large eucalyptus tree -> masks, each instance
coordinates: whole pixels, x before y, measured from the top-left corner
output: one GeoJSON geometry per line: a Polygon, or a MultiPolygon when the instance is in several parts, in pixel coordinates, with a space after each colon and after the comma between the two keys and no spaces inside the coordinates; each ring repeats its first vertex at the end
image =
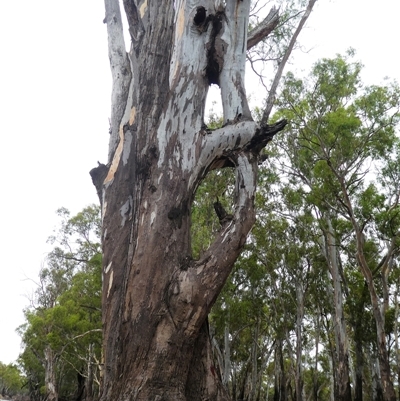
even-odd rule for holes
{"type": "Polygon", "coordinates": [[[279,53],[274,50],[279,62],[269,93],[266,109],[260,124],[253,120],[247,100],[244,84],[247,50],[256,46],[283,23],[284,15],[275,8],[249,33],[250,0],[123,0],[131,43],[130,51],[126,52],[119,0],[105,0],[110,62],[113,80],[109,154],[109,161],[90,171],[102,204],[103,220],[103,287],[104,369],[102,400],[222,400],[227,398],[213,362],[207,328],[207,316],[225,282],[255,220],[254,199],[258,157],[261,150],[287,122],[281,121],[271,126],[267,124],[278,82],[299,33],[317,0],[280,2],[300,6],[298,22],[279,53]],[[233,214],[228,214],[221,208],[215,208],[222,227],[210,246],[196,261],[191,256],[191,205],[198,185],[211,170],[230,166],[236,170],[236,191],[233,214]],[[224,124],[221,129],[209,130],[204,122],[204,111],[208,88],[213,83],[221,88],[224,124]]]}

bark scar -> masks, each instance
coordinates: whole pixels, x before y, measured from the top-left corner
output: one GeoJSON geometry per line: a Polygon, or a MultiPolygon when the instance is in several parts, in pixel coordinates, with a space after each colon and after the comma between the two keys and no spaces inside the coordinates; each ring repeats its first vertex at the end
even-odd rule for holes
{"type": "Polygon", "coordinates": [[[207,10],[202,5],[196,8],[196,13],[193,18],[193,22],[200,34],[207,31],[210,24],[211,24],[212,28],[210,36],[210,40],[207,46],[206,56],[207,60],[207,65],[205,69],[205,75],[210,85],[215,84],[219,85],[219,76],[223,66],[224,46],[219,36],[219,34],[222,28],[223,22],[226,18],[224,11],[218,11],[214,14],[207,14],[207,10]]]}
{"type": "Polygon", "coordinates": [[[215,15],[211,14],[206,17],[205,23],[207,26],[210,22],[212,25],[212,29],[210,37],[210,41],[207,46],[207,65],[205,70],[205,74],[208,80],[209,85],[214,84],[219,86],[220,82],[220,78],[219,76],[222,69],[224,60],[223,55],[223,44],[218,36],[222,28],[223,20],[226,19],[224,12],[217,12],[215,15]]]}

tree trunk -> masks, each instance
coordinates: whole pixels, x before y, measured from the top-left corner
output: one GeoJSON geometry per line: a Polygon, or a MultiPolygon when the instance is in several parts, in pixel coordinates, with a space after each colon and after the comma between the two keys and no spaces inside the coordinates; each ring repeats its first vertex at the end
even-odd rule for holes
{"type": "Polygon", "coordinates": [[[364,311],[369,292],[365,282],[364,287],[355,304],[354,310],[350,311],[351,316],[350,320],[352,324],[354,333],[353,339],[355,351],[355,365],[354,369],[355,373],[354,388],[354,401],[363,401],[364,363],[364,355],[363,344],[365,332],[364,331],[365,324],[363,324],[365,317],[364,311]]]}
{"type": "Polygon", "coordinates": [[[347,208],[350,220],[354,230],[356,242],[356,257],[361,271],[366,281],[370,295],[372,310],[376,325],[377,337],[377,348],[383,397],[384,401],[396,401],[396,396],[390,373],[390,366],[386,343],[385,322],[385,314],[388,304],[387,276],[390,269],[389,264],[392,258],[393,248],[389,249],[381,270],[382,274],[383,294],[383,302],[381,303],[373,280],[373,276],[371,270],[368,265],[364,252],[364,234],[356,219],[344,179],[338,175],[344,202],[347,208]]]}
{"type": "Polygon", "coordinates": [[[319,385],[318,363],[319,355],[319,348],[320,326],[320,311],[318,308],[318,311],[315,317],[315,359],[313,373],[313,383],[312,400],[314,401],[318,401],[319,385]]]}
{"type": "Polygon", "coordinates": [[[249,384],[249,392],[247,398],[248,401],[255,401],[259,392],[258,383],[258,361],[259,345],[258,340],[259,342],[259,337],[260,321],[257,316],[257,322],[254,329],[253,335],[253,339],[251,349],[251,357],[250,355],[251,363],[251,368],[249,384]]]}
{"type": "Polygon", "coordinates": [[[283,352],[283,340],[278,339],[275,344],[275,379],[274,394],[273,401],[286,401],[288,400],[286,384],[286,375],[284,363],[283,352]]]}
{"type": "Polygon", "coordinates": [[[173,1],[123,0],[132,44],[130,52],[126,54],[119,3],[115,0],[105,0],[110,62],[113,80],[111,125],[108,163],[92,170],[91,175],[102,203],[103,221],[103,302],[104,371],[101,400],[223,400],[227,397],[213,362],[206,318],[224,284],[254,222],[254,201],[258,153],[287,122],[281,121],[272,126],[258,124],[253,121],[245,95],[244,81],[250,1],[178,0],[173,1]],[[230,167],[236,169],[236,189],[233,214],[227,219],[220,215],[221,229],[208,249],[196,260],[192,259],[190,232],[191,206],[197,187],[211,169],[230,167]],[[212,83],[221,87],[224,123],[222,128],[211,131],[204,125],[204,109],[208,88],[212,83]]]}
{"type": "Polygon", "coordinates": [[[330,381],[330,401],[335,401],[335,362],[333,352],[331,352],[331,359],[329,360],[330,364],[330,370],[331,374],[330,381]]]}
{"type": "Polygon", "coordinates": [[[45,361],[45,377],[46,399],[48,401],[58,401],[58,396],[56,374],[56,361],[57,357],[51,347],[47,345],[44,351],[45,361]]]}
{"type": "MultiPolygon", "coordinates": [[[[394,349],[396,357],[396,359],[395,357],[397,367],[396,365],[397,382],[400,383],[400,357],[399,336],[399,323],[398,325],[399,317],[399,304],[398,299],[399,285],[399,281],[397,281],[396,286],[396,288],[394,296],[395,314],[394,323],[394,349]]],[[[400,397],[400,386],[398,389],[399,395],[399,399],[400,397]]]]}
{"type": "Polygon", "coordinates": [[[92,401],[93,399],[93,389],[94,375],[93,366],[94,362],[93,353],[94,353],[93,348],[93,343],[90,343],[88,349],[88,355],[87,370],[86,391],[86,401],[92,401]]]}
{"type": "Polygon", "coordinates": [[[343,298],[341,280],[341,276],[339,268],[338,251],[331,221],[328,217],[326,221],[328,227],[325,231],[326,245],[326,256],[333,283],[334,297],[333,307],[335,312],[334,316],[335,322],[334,327],[336,350],[336,362],[334,378],[335,378],[335,400],[340,401],[352,401],[349,371],[349,366],[348,343],[346,331],[346,326],[344,318],[343,303],[343,298]]]}
{"type": "Polygon", "coordinates": [[[360,338],[355,334],[355,380],[354,387],[355,385],[354,394],[354,401],[363,401],[363,374],[364,362],[362,343],[360,338]]]}
{"type": "Polygon", "coordinates": [[[295,330],[296,334],[296,358],[295,381],[295,389],[296,401],[303,401],[303,388],[304,384],[303,369],[302,353],[303,345],[303,330],[302,332],[303,325],[305,302],[304,286],[302,280],[303,279],[297,279],[296,288],[296,301],[297,307],[296,322],[296,326],[295,330]]]}
{"type": "Polygon", "coordinates": [[[224,344],[223,365],[223,384],[227,387],[229,383],[231,370],[231,358],[230,345],[229,330],[229,326],[228,321],[225,321],[224,334],[224,344]]]}
{"type": "Polygon", "coordinates": [[[77,375],[77,383],[76,396],[74,397],[74,401],[77,401],[88,400],[87,396],[86,398],[85,395],[85,376],[83,376],[81,372],[78,372],[77,375]]]}
{"type": "Polygon", "coordinates": [[[367,346],[366,351],[368,357],[367,359],[371,377],[372,399],[374,401],[384,401],[382,388],[380,374],[379,362],[375,350],[370,351],[367,346]]]}

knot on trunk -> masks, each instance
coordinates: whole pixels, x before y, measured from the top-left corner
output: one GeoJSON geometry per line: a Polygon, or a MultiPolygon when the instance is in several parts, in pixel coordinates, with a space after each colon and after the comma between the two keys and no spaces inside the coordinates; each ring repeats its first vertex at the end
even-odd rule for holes
{"type": "Polygon", "coordinates": [[[182,226],[182,219],[189,214],[188,209],[188,201],[184,200],[177,206],[172,207],[168,213],[167,217],[170,220],[174,223],[176,228],[180,229],[182,226]]]}
{"type": "Polygon", "coordinates": [[[98,162],[98,167],[93,168],[89,173],[91,175],[92,181],[96,189],[98,197],[101,205],[102,201],[102,189],[104,181],[108,173],[109,167],[108,167],[104,164],[98,162]]]}
{"type": "Polygon", "coordinates": [[[270,142],[277,133],[284,129],[288,122],[288,121],[284,119],[270,125],[268,124],[262,124],[246,147],[246,149],[254,153],[255,154],[259,154],[262,149],[266,146],[268,142],[270,142]]]}
{"type": "Polygon", "coordinates": [[[233,219],[233,215],[227,213],[221,203],[220,203],[218,199],[217,200],[214,204],[214,209],[216,213],[218,218],[221,225],[222,226],[229,222],[233,219]]]}
{"type": "Polygon", "coordinates": [[[200,26],[204,24],[206,20],[206,11],[205,7],[201,6],[199,6],[193,19],[193,21],[196,26],[200,26]]]}

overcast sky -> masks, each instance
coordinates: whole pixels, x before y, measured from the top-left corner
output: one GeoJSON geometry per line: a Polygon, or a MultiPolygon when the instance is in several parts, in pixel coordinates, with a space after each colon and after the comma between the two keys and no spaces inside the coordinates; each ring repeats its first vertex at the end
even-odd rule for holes
{"type": "MultiPolygon", "coordinates": [[[[20,0],[1,2],[0,47],[2,53],[0,69],[1,173],[2,178],[0,202],[0,253],[1,257],[0,292],[0,361],[4,363],[15,361],[20,351],[20,339],[14,330],[24,322],[23,309],[29,305],[29,296],[33,291],[35,279],[49,249],[46,241],[57,224],[56,210],[63,205],[74,214],[90,203],[98,202],[89,174],[90,169],[96,166],[98,161],[106,162],[108,139],[108,121],[110,106],[110,78],[107,50],[106,26],[102,22],[104,15],[103,2],[98,0],[20,0]]],[[[381,0],[377,2],[362,0],[319,0],[305,30],[301,33],[300,41],[307,53],[296,52],[290,70],[307,70],[312,63],[322,57],[333,57],[351,47],[356,49],[357,57],[365,66],[363,76],[366,82],[380,84],[385,76],[400,79],[400,72],[397,52],[399,35],[398,18],[400,7],[398,0],[381,0]]],[[[247,89],[249,95],[259,93],[259,85],[247,89]]]]}

